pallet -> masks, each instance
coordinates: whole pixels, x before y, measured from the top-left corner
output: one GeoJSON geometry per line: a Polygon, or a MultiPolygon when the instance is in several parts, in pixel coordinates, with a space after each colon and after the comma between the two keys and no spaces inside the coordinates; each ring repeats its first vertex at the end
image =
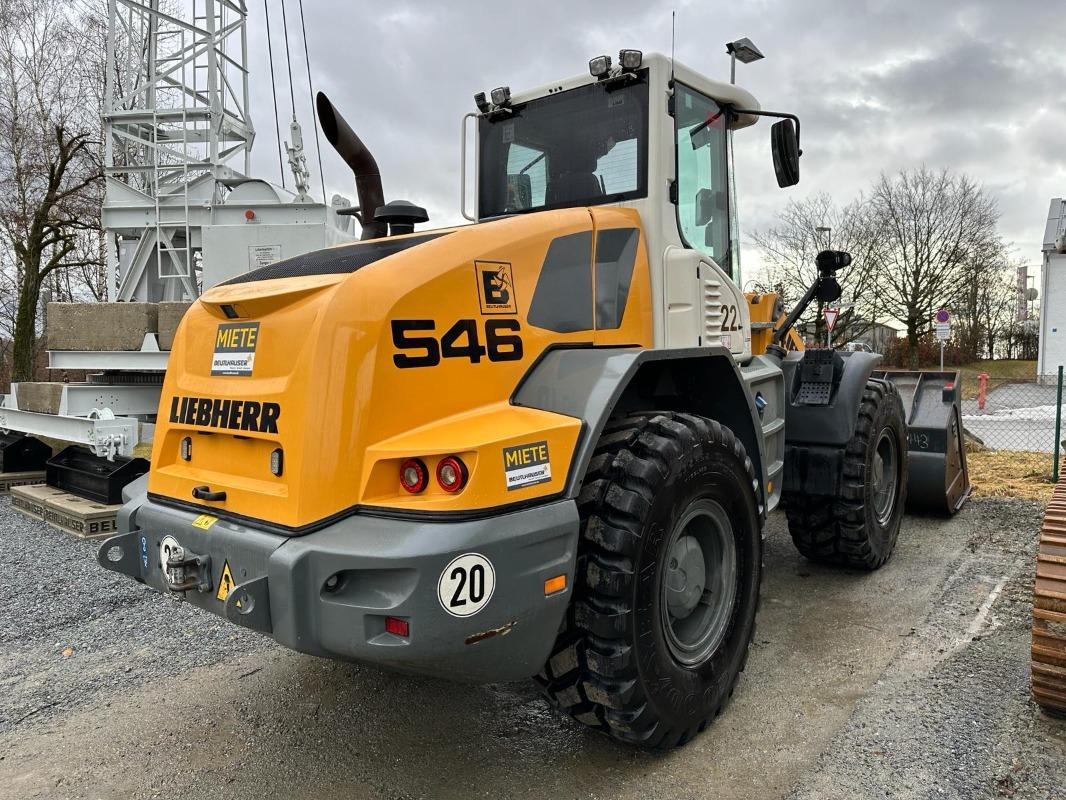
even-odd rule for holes
{"type": "Polygon", "coordinates": [[[66,492],[58,491],[57,494],[49,496],[44,503],[44,521],[55,528],[82,539],[96,539],[115,535],[117,531],[117,513],[122,508],[122,504],[109,505],[86,499],[66,492]]]}
{"type": "Polygon", "coordinates": [[[13,487],[26,485],[41,484],[45,482],[45,472],[43,471],[29,471],[0,473],[0,494],[8,493],[13,487]]]}
{"type": "Polygon", "coordinates": [[[44,521],[45,505],[48,499],[57,494],[64,494],[60,489],[41,483],[37,484],[16,485],[10,489],[12,508],[30,519],[44,521]]]}

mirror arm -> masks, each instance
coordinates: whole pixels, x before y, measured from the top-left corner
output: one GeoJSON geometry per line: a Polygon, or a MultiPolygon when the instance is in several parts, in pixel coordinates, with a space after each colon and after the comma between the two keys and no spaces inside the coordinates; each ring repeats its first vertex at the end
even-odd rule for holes
{"type": "Polygon", "coordinates": [[[791,113],[746,109],[731,107],[731,111],[735,114],[744,114],[758,116],[787,119],[791,119],[794,123],[796,127],[796,139],[798,155],[802,155],[802,149],[800,145],[801,140],[800,135],[800,122],[799,117],[791,113]]]}

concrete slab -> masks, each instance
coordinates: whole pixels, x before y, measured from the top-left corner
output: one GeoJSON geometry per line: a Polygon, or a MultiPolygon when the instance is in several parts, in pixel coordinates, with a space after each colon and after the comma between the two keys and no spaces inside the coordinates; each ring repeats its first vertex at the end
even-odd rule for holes
{"type": "Polygon", "coordinates": [[[45,510],[45,504],[48,499],[58,494],[64,494],[60,489],[44,484],[30,484],[11,487],[10,491],[12,507],[24,516],[37,520],[44,520],[45,510]]]}
{"type": "Polygon", "coordinates": [[[41,484],[45,482],[45,477],[46,473],[43,471],[28,471],[0,473],[0,494],[8,493],[14,487],[41,484]]]}
{"type": "Polygon", "coordinates": [[[58,414],[64,385],[62,382],[23,382],[16,385],[16,397],[19,410],[23,410],[37,413],[58,414]]]}
{"type": "Polygon", "coordinates": [[[50,350],[70,350],[75,351],[140,350],[146,333],[155,333],[158,329],[158,304],[151,303],[123,302],[119,303],[49,303],[47,309],[47,345],[50,350]]]}
{"type": "Polygon", "coordinates": [[[53,527],[82,539],[94,539],[114,535],[117,531],[117,513],[122,508],[121,504],[108,505],[57,490],[55,494],[48,495],[43,502],[43,520],[53,527]]]}
{"type": "Polygon", "coordinates": [[[169,351],[172,347],[175,333],[180,322],[186,312],[191,306],[192,302],[159,302],[158,307],[158,339],[160,349],[169,351]]]}

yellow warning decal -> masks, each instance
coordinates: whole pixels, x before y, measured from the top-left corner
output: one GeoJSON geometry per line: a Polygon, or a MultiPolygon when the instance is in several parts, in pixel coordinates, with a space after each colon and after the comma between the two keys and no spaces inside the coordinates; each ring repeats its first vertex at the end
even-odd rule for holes
{"type": "Polygon", "coordinates": [[[227,559],[224,564],[218,587],[216,594],[216,599],[224,602],[228,597],[235,585],[230,566],[227,559]]]}
{"type": "Polygon", "coordinates": [[[200,515],[193,520],[192,525],[203,530],[207,530],[217,522],[218,518],[213,516],[204,514],[205,515],[200,515]]]}

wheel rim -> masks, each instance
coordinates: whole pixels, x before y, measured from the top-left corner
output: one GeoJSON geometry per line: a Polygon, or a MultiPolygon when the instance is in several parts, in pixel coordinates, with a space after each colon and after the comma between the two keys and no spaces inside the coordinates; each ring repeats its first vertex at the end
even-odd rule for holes
{"type": "Polygon", "coordinates": [[[898,456],[896,440],[891,431],[886,428],[880,434],[872,461],[870,481],[873,492],[873,501],[875,516],[881,525],[886,525],[893,514],[898,486],[898,456]]]}
{"type": "Polygon", "coordinates": [[[737,580],[737,557],[732,525],[727,514],[719,504],[710,500],[702,500],[693,504],[674,527],[667,545],[661,593],[661,614],[668,647],[674,658],[683,665],[696,666],[707,660],[719,647],[728,629],[735,603],[737,580]]]}

